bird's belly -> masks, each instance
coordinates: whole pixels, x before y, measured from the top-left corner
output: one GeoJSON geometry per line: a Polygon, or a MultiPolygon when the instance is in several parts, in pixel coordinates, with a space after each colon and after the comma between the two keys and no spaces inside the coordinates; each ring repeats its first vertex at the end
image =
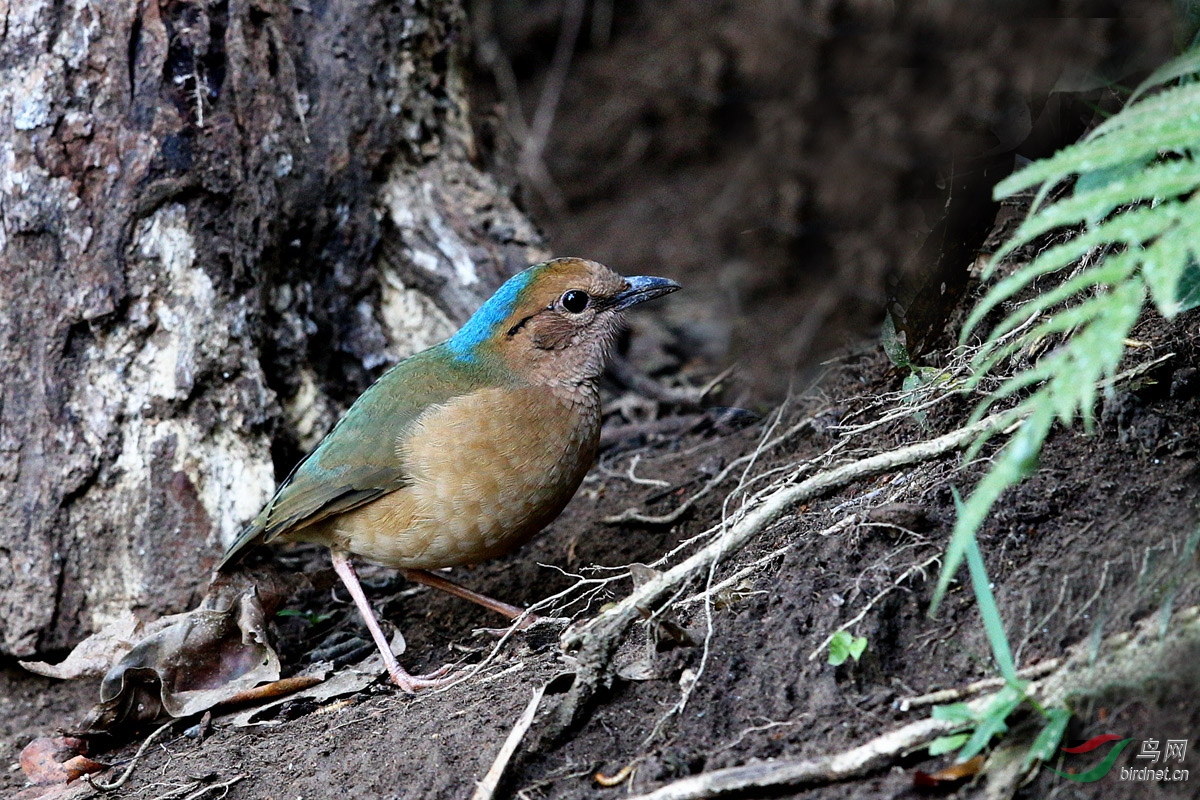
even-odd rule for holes
{"type": "Polygon", "coordinates": [[[503,390],[493,389],[460,398],[427,413],[399,446],[411,484],[334,520],[335,538],[349,551],[382,564],[406,568],[437,568],[477,562],[512,551],[556,517],[573,495],[594,458],[599,425],[598,404],[565,401],[539,389],[503,390]]]}

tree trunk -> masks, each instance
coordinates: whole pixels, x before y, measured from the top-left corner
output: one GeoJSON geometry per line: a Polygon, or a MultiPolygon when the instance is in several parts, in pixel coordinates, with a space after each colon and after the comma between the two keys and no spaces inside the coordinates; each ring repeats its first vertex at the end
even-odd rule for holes
{"type": "Polygon", "coordinates": [[[337,414],[386,365],[449,334],[510,270],[542,255],[536,233],[492,180],[474,169],[464,89],[461,9],[455,0],[372,2],[364,0],[0,0],[4,35],[0,47],[0,364],[0,506],[0,653],[21,656],[66,647],[125,608],[156,615],[185,608],[197,597],[222,549],[270,495],[278,473],[324,433],[337,414]]]}

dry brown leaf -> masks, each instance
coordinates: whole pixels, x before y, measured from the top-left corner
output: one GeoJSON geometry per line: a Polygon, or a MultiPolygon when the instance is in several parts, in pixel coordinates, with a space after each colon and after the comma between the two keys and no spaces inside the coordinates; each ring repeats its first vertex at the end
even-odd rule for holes
{"type": "Polygon", "coordinates": [[[20,765],[23,772],[32,783],[39,785],[63,784],[77,779],[83,775],[101,771],[108,767],[85,756],[88,747],[85,741],[74,737],[41,737],[33,740],[21,752],[20,765]]]}
{"type": "Polygon", "coordinates": [[[145,635],[141,621],[130,611],[125,611],[118,619],[100,631],[85,639],[71,651],[65,660],[57,664],[43,662],[19,661],[20,665],[28,671],[48,677],[65,680],[87,677],[102,677],[116,663],[134,647],[135,643],[145,635]]]}
{"type": "Polygon", "coordinates": [[[357,668],[347,668],[329,677],[320,684],[255,708],[245,710],[221,719],[222,723],[238,727],[272,726],[282,724],[284,720],[271,719],[273,708],[286,702],[308,699],[320,703],[358,693],[378,680],[380,673],[384,671],[382,659],[376,654],[357,668]]]}
{"type": "Polygon", "coordinates": [[[921,788],[943,788],[960,781],[976,776],[982,769],[986,759],[983,755],[978,755],[964,762],[952,765],[932,773],[927,773],[918,769],[914,774],[914,786],[921,788]]]}
{"type": "Polygon", "coordinates": [[[268,640],[265,621],[266,613],[257,588],[247,579],[237,581],[225,580],[213,585],[200,608],[162,620],[166,625],[139,641],[106,675],[101,686],[101,702],[90,711],[86,723],[90,730],[107,730],[124,725],[150,721],[165,715],[181,717],[199,713],[261,683],[279,680],[280,660],[268,640]]]}

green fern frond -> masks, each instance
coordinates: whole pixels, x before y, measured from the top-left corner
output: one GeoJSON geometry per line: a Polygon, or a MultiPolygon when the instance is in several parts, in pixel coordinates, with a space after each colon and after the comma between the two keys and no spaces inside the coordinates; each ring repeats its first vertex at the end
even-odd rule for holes
{"type": "Polygon", "coordinates": [[[1073,176],[1132,163],[1144,163],[1161,154],[1180,153],[1196,147],[1196,120],[1189,115],[1181,118],[1177,115],[1159,119],[1150,118],[1120,130],[1112,135],[1078,144],[1042,161],[1035,162],[999,183],[995,193],[1002,198],[1039,184],[1057,185],[1073,176]]]}
{"type": "Polygon", "coordinates": [[[1122,282],[1129,278],[1137,263],[1133,253],[1124,252],[1105,259],[1096,266],[1085,270],[1054,288],[1021,305],[993,330],[990,338],[994,340],[1018,328],[1039,314],[1061,304],[1086,290],[1122,282]]]}
{"type": "Polygon", "coordinates": [[[1195,80],[1195,76],[1200,73],[1200,47],[1190,50],[1153,71],[1147,78],[1132,94],[1130,98],[1130,103],[1136,101],[1144,93],[1178,79],[1195,80]]]}
{"type": "Polygon", "coordinates": [[[1095,141],[1103,137],[1112,136],[1115,132],[1134,128],[1146,129],[1157,122],[1170,121],[1177,118],[1177,110],[1181,108],[1194,108],[1200,101],[1200,83],[1192,82],[1162,89],[1146,99],[1131,103],[1126,106],[1129,112],[1116,114],[1097,126],[1086,136],[1084,141],[1095,141]]]}
{"type": "MultiPolygon", "coordinates": [[[[1088,253],[1110,245],[1136,245],[1161,234],[1178,222],[1184,211],[1173,204],[1165,208],[1142,206],[1121,213],[1091,229],[1074,235],[1066,241],[1048,248],[1014,274],[1000,281],[977,305],[968,317],[962,337],[964,341],[987,314],[1000,304],[1010,299],[1040,278],[1071,267],[1088,253]]],[[[993,273],[997,261],[1017,248],[1007,244],[994,257],[985,278],[993,273]]]]}
{"type": "Polygon", "coordinates": [[[1149,167],[1134,165],[1132,171],[1097,188],[1081,192],[1077,184],[1075,193],[1070,197],[1045,208],[1043,212],[1028,218],[1014,234],[1014,248],[1031,241],[1054,229],[1083,224],[1095,226],[1115,209],[1123,205],[1175,196],[1191,191],[1200,181],[1200,165],[1189,158],[1159,164],[1149,167]]]}
{"type": "MultiPolygon", "coordinates": [[[[1031,474],[1054,422],[1069,426],[1080,419],[1090,431],[1101,385],[1112,380],[1125,353],[1126,341],[1150,297],[1159,313],[1169,317],[1200,304],[1200,262],[1197,258],[1200,222],[1200,52],[1198,47],[1156,71],[1132,96],[1128,105],[1076,144],[1018,171],[995,187],[996,199],[1039,186],[1030,214],[994,256],[986,278],[1004,258],[1050,234],[1065,237],[995,284],[968,317],[963,333],[963,341],[994,311],[1046,277],[1064,273],[1058,283],[1009,311],[992,330],[972,362],[975,373],[967,388],[973,391],[1016,354],[1044,351],[1031,365],[999,380],[999,385],[980,401],[971,419],[980,419],[999,402],[1017,400],[1013,417],[1020,420],[967,500],[962,503],[930,609],[935,610],[975,540],[975,534],[1002,493],[1031,474]],[[1056,199],[1048,199],[1057,187],[1071,187],[1056,199]],[[1080,268],[1080,262],[1091,255],[1093,262],[1080,268]]],[[[985,440],[980,438],[966,453],[974,459],[985,440]]]]}
{"type": "Polygon", "coordinates": [[[1171,203],[1175,224],[1147,248],[1142,258],[1142,274],[1157,308],[1167,318],[1198,305],[1193,286],[1187,279],[1194,280],[1196,271],[1195,250],[1200,232],[1200,191],[1185,202],[1171,203]]]}

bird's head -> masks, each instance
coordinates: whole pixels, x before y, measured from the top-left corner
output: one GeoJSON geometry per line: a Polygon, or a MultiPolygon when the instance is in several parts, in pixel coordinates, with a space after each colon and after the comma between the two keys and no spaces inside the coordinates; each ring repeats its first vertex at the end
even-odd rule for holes
{"type": "Polygon", "coordinates": [[[533,266],[507,280],[446,344],[453,355],[460,360],[498,362],[533,382],[551,384],[576,384],[597,378],[602,371],[610,347],[622,321],[624,308],[680,289],[672,280],[654,277],[622,277],[600,263],[576,258],[560,258],[533,266]]]}

